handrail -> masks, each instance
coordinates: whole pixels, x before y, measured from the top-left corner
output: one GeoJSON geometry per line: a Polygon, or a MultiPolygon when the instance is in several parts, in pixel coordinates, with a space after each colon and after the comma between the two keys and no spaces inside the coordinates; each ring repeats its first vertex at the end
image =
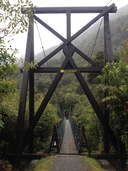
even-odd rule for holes
{"type": "Polygon", "coordinates": [[[73,117],[69,116],[78,127],[81,128],[82,127],[73,117]]]}
{"type": "Polygon", "coordinates": [[[61,146],[63,138],[65,127],[66,117],[63,117],[62,120],[57,123],[58,124],[53,125],[53,134],[50,145],[48,152],[50,153],[52,147],[53,148],[57,148],[57,153],[61,152],[60,151],[61,146]]]}
{"type": "Polygon", "coordinates": [[[76,145],[78,152],[81,153],[82,149],[82,147],[86,147],[85,146],[86,145],[89,155],[91,152],[88,145],[85,134],[85,129],[83,124],[81,127],[81,125],[77,123],[75,119],[70,116],[69,115],[69,119],[72,130],[76,145]],[[85,142],[85,144],[84,146],[83,140],[84,138],[85,142]]]}
{"type": "Polygon", "coordinates": [[[64,116],[57,124],[56,122],[57,128],[61,125],[61,124],[65,118],[64,116]]]}

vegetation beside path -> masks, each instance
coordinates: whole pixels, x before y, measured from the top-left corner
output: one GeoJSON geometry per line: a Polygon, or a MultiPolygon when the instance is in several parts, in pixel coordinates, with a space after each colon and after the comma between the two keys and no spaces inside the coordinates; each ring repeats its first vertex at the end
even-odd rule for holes
{"type": "Polygon", "coordinates": [[[87,169],[87,164],[86,164],[87,162],[90,167],[90,171],[105,171],[106,170],[96,159],[87,157],[85,156],[83,156],[81,157],[83,161],[84,169],[85,171],[89,169],[87,169]]]}
{"type": "MultiPolygon", "coordinates": [[[[53,158],[53,156],[48,156],[48,157],[40,159],[35,165],[33,171],[49,171],[51,167],[51,163],[53,158]]],[[[56,157],[56,156],[55,155],[55,157],[56,157]]]]}

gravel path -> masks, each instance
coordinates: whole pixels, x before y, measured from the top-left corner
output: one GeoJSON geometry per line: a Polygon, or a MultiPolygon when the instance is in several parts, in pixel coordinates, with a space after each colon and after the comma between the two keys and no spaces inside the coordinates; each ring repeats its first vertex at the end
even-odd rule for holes
{"type": "MultiPolygon", "coordinates": [[[[50,171],[84,171],[83,167],[82,166],[82,159],[77,155],[59,155],[59,156],[53,159],[52,162],[52,167],[50,171]]],[[[90,169],[87,170],[90,171],[90,169]]]]}

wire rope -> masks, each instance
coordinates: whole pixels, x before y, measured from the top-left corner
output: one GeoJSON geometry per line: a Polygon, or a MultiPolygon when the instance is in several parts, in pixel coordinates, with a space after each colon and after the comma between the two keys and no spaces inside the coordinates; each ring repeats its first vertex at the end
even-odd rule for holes
{"type": "Polygon", "coordinates": [[[39,37],[43,51],[44,55],[45,58],[46,56],[46,55],[43,44],[40,34],[39,29],[36,21],[36,25],[39,37]]]}
{"type": "MultiPolygon", "coordinates": [[[[96,36],[92,50],[90,57],[91,59],[94,51],[94,47],[95,48],[98,37],[101,26],[102,22],[103,19],[101,19],[100,23],[96,36]]],[[[113,0],[111,0],[107,3],[106,7],[111,1],[113,0]]]]}
{"type": "MultiPolygon", "coordinates": [[[[36,21],[36,25],[39,37],[41,44],[44,56],[45,58],[46,56],[46,55],[45,51],[41,37],[37,23],[36,21]]],[[[59,102],[56,91],[55,92],[56,98],[59,105],[59,102]]],[[[52,77],[51,73],[49,73],[51,81],[53,81],[53,77],[52,77]]],[[[46,63],[49,68],[48,60],[46,63]]]]}
{"type": "Polygon", "coordinates": [[[100,22],[100,23],[96,36],[92,50],[90,58],[92,58],[93,52],[96,45],[96,44],[98,37],[101,26],[102,22],[102,18],[100,22]]]}
{"type": "Polygon", "coordinates": [[[113,0],[110,0],[106,6],[112,1],[113,0]]]}

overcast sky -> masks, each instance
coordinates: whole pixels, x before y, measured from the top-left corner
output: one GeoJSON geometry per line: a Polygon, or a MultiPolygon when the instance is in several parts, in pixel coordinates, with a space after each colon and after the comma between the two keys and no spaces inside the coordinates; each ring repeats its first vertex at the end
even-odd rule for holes
{"type": "Polygon", "coordinates": [[[114,3],[118,6],[116,7],[120,7],[126,5],[128,2],[127,0],[112,0],[111,2],[109,1],[111,0],[62,0],[64,1],[60,0],[42,0],[44,1],[36,0],[32,0],[35,5],[38,6],[46,7],[48,6],[52,7],[55,6],[53,7],[66,6],[105,6],[110,2],[110,5],[111,4],[114,3]]]}
{"type": "MultiPolygon", "coordinates": [[[[118,9],[128,4],[128,1],[126,0],[112,0],[110,3],[110,0],[65,0],[32,0],[33,3],[38,7],[55,7],[78,6],[84,7],[85,6],[105,6],[109,3],[110,6],[114,2],[118,9]]],[[[38,15],[40,18],[56,30],[63,36],[66,37],[66,15],[64,14],[46,14],[48,15],[41,14],[43,15],[38,15]]],[[[93,18],[94,18],[95,15],[99,15],[97,14],[72,14],[71,19],[72,23],[71,24],[71,34],[73,34],[77,31],[93,18]],[[77,20],[77,25],[76,23],[77,20]]],[[[44,48],[47,49],[51,47],[52,46],[59,44],[61,41],[44,28],[39,23],[38,25],[39,31],[40,33],[44,48]]],[[[22,54],[25,54],[26,44],[27,37],[27,33],[20,35],[14,37],[13,46],[14,46],[18,49],[20,53],[17,55],[18,57],[22,54]]],[[[35,53],[38,53],[42,51],[42,48],[36,26],[35,27],[35,53]]]]}

